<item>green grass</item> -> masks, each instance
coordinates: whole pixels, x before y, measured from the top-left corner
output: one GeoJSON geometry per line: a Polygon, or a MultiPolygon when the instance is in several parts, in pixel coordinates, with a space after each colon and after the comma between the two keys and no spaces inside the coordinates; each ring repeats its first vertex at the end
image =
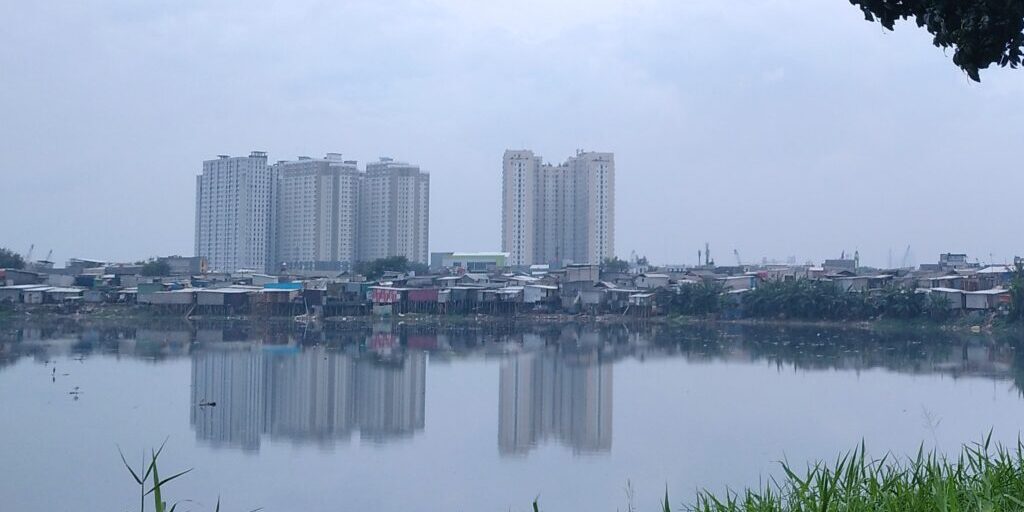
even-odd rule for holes
{"type": "MultiPolygon", "coordinates": [[[[159,477],[158,459],[163,450],[166,440],[159,449],[150,452],[150,456],[144,456],[142,465],[139,471],[134,470],[128,462],[123,453],[119,451],[122,462],[139,488],[139,512],[147,511],[146,503],[151,500],[153,504],[152,510],[156,512],[176,512],[180,504],[185,502],[177,502],[170,505],[163,499],[163,491],[168,483],[190,472],[191,468],[177,473],[172,476],[164,478],[159,477]]],[[[219,497],[216,502],[214,512],[220,512],[221,506],[219,497]]],[[[249,512],[256,512],[262,509],[256,509],[249,512]]]]}
{"type": "MultiPolygon", "coordinates": [[[[957,457],[948,457],[932,452],[919,451],[915,457],[869,459],[863,445],[830,464],[816,463],[801,471],[782,462],[783,475],[758,489],[749,489],[739,492],[728,490],[720,494],[705,491],[699,492],[694,503],[675,509],[693,512],[858,512],[862,511],[955,512],[1024,511],[1024,445],[1019,440],[1015,448],[990,447],[990,435],[982,442],[964,447],[957,457]]],[[[667,492],[659,508],[664,512],[671,510],[667,492]]],[[[535,500],[533,509],[539,512],[540,508],[535,500]]]]}

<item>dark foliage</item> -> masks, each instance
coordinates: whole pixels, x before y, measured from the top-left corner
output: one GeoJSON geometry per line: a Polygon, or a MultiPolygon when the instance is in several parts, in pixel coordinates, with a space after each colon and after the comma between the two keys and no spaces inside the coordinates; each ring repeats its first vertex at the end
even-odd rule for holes
{"type": "Polygon", "coordinates": [[[610,258],[606,258],[601,265],[601,270],[608,272],[625,272],[628,270],[629,266],[628,262],[617,257],[610,258]]]}
{"type": "Polygon", "coordinates": [[[1016,263],[1013,277],[1010,286],[1011,299],[1010,310],[1010,319],[1014,321],[1024,320],[1024,261],[1016,263]]]}
{"type": "Polygon", "coordinates": [[[669,313],[684,315],[703,315],[717,313],[722,310],[722,295],[724,288],[720,284],[712,282],[680,287],[679,293],[664,292],[658,298],[658,303],[663,305],[669,313]]]}
{"type": "Polygon", "coordinates": [[[151,260],[142,265],[141,275],[146,276],[155,277],[162,276],[168,276],[171,270],[169,264],[163,260],[151,260]]]}
{"type": "Polygon", "coordinates": [[[859,6],[868,21],[877,21],[885,28],[893,30],[896,21],[910,19],[933,35],[933,44],[937,47],[954,49],[953,62],[967,73],[972,80],[980,81],[979,71],[993,64],[1015,68],[1021,64],[1024,41],[1024,0],[850,0],[851,4],[859,6]]]}
{"type": "Polygon", "coordinates": [[[807,320],[864,320],[883,317],[907,320],[925,318],[944,321],[950,314],[948,304],[941,297],[928,295],[897,287],[893,287],[868,293],[840,291],[832,282],[804,280],[791,281],[770,281],[747,293],[743,298],[746,315],[757,318],[785,318],[807,320]]]}
{"type": "Polygon", "coordinates": [[[411,262],[404,256],[392,256],[394,257],[380,258],[375,260],[362,262],[357,263],[354,268],[355,272],[363,275],[372,280],[378,280],[384,273],[389,271],[406,273],[411,271],[417,274],[426,274],[428,270],[427,266],[421,263],[411,262]]]}
{"type": "Polygon", "coordinates": [[[22,256],[6,248],[0,247],[0,268],[6,268],[21,269],[25,267],[25,262],[22,256]]]}

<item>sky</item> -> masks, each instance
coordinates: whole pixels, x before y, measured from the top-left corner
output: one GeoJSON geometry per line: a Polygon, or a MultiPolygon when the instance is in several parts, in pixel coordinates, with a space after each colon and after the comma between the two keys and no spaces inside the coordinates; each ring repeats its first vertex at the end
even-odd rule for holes
{"type": "Polygon", "coordinates": [[[936,261],[940,252],[968,252],[972,259],[1000,262],[1024,254],[1019,191],[1024,189],[1019,155],[1024,114],[1024,70],[988,70],[976,84],[951,63],[951,53],[932,47],[929,34],[905,22],[893,33],[871,24],[846,0],[578,0],[215,1],[185,0],[50,2],[0,1],[4,26],[0,38],[0,245],[42,259],[50,249],[58,265],[71,256],[121,261],[194,252],[194,179],[204,159],[267,150],[271,161],[336,152],[362,163],[384,155],[415,163],[431,174],[430,251],[499,251],[501,160],[505,148],[529,148],[556,164],[581,149],[616,153],[616,253],[624,259],[634,253],[661,263],[693,263],[707,241],[718,264],[767,259],[814,261],[859,251],[863,264],[900,264],[909,245],[912,263],[936,261]]]}

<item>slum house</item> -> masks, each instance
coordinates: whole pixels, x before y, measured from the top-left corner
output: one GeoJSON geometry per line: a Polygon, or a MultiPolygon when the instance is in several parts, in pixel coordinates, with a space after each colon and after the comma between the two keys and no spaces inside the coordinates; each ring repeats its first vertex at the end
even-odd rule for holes
{"type": "Polygon", "coordinates": [[[18,269],[3,269],[3,282],[6,286],[32,284],[42,284],[45,280],[45,276],[36,272],[34,272],[18,269]]]}
{"type": "Polygon", "coordinates": [[[286,283],[266,283],[257,293],[253,313],[260,316],[293,316],[307,313],[308,309],[302,298],[302,283],[294,282],[286,283]]]}
{"type": "MultiPolygon", "coordinates": [[[[143,288],[140,284],[139,294],[136,301],[140,304],[148,304],[155,312],[166,314],[180,314],[187,315],[194,307],[196,298],[195,293],[197,289],[189,288],[182,288],[165,291],[153,291],[143,292],[143,288]]],[[[150,283],[154,285],[158,283],[150,283]]]]}
{"type": "Polygon", "coordinates": [[[370,288],[373,314],[379,316],[389,316],[393,314],[400,314],[404,313],[405,302],[409,289],[390,286],[377,285],[370,288]]]}
{"type": "Polygon", "coordinates": [[[989,266],[979,270],[974,274],[978,282],[979,290],[986,290],[996,288],[1009,288],[1011,282],[1015,271],[1013,267],[1006,265],[999,265],[995,266],[989,266]]]}
{"type": "Polygon", "coordinates": [[[602,288],[594,288],[599,281],[600,277],[599,265],[573,264],[550,273],[558,277],[561,293],[562,309],[574,312],[588,311],[594,313],[599,309],[603,296],[602,288]]]}
{"type": "Polygon", "coordinates": [[[918,287],[931,289],[938,288],[943,288],[959,290],[964,290],[968,288],[968,279],[966,276],[953,274],[954,275],[945,275],[919,278],[918,283],[918,287]]]}
{"type": "Polygon", "coordinates": [[[71,301],[80,301],[84,290],[76,288],[46,287],[42,288],[34,288],[23,293],[23,299],[26,304],[62,304],[71,301]]]}
{"type": "Polygon", "coordinates": [[[504,315],[519,313],[522,308],[524,291],[524,286],[508,286],[499,288],[485,288],[480,292],[481,302],[479,305],[481,311],[491,314],[504,315]]]}
{"type": "Polygon", "coordinates": [[[994,310],[1002,308],[1009,308],[1011,300],[1011,295],[1009,290],[998,288],[985,290],[963,292],[964,300],[964,309],[969,310],[994,310]]]}
{"type": "Polygon", "coordinates": [[[207,260],[203,257],[197,256],[191,257],[175,256],[161,257],[157,260],[167,264],[171,275],[199,275],[205,273],[207,269],[207,260]]]}
{"type": "Polygon", "coordinates": [[[964,292],[960,289],[940,287],[934,287],[926,290],[930,295],[939,299],[946,301],[948,309],[955,310],[963,310],[965,307],[965,303],[964,292]]]}
{"type": "Polygon", "coordinates": [[[644,292],[642,293],[635,293],[628,296],[629,304],[627,311],[631,315],[643,318],[649,317],[655,315],[655,293],[651,292],[644,292]]]}
{"type": "Polygon", "coordinates": [[[353,281],[339,282],[333,281],[327,283],[326,288],[325,316],[348,315],[360,315],[369,313],[371,304],[368,298],[373,283],[362,281],[353,281]]]}
{"type": "Polygon", "coordinates": [[[469,285],[458,285],[446,289],[448,293],[439,293],[439,303],[444,313],[464,314],[478,311],[479,305],[482,301],[484,292],[487,288],[483,286],[469,285]]]}
{"type": "Polygon", "coordinates": [[[670,278],[667,274],[655,273],[641,273],[635,277],[634,282],[635,287],[641,289],[654,289],[668,287],[670,278]]]}
{"type": "MultiPolygon", "coordinates": [[[[19,303],[26,303],[25,296],[28,291],[40,291],[52,288],[50,286],[38,284],[22,284],[20,285],[13,285],[0,287],[0,302],[19,303]]],[[[42,296],[39,294],[39,299],[41,304],[42,296]]]]}
{"type": "Polygon", "coordinates": [[[757,275],[743,275],[741,276],[732,276],[715,278],[715,281],[721,285],[725,291],[733,291],[750,290],[756,288],[758,279],[757,275]]]}
{"type": "Polygon", "coordinates": [[[529,310],[538,311],[542,310],[548,312],[554,311],[558,305],[558,287],[554,285],[538,284],[528,284],[523,286],[523,302],[529,310]]]}
{"type": "Polygon", "coordinates": [[[439,312],[439,297],[440,289],[435,287],[427,288],[412,288],[407,293],[407,300],[406,311],[414,313],[435,313],[439,312]]]}
{"type": "Polygon", "coordinates": [[[832,281],[838,291],[845,292],[866,292],[874,290],[879,290],[889,285],[893,280],[893,275],[876,275],[872,276],[847,276],[834,278],[832,281]]]}
{"type": "Polygon", "coordinates": [[[197,289],[196,294],[196,303],[195,314],[202,315],[230,315],[245,314],[251,312],[251,306],[260,288],[248,286],[236,286],[222,288],[206,289],[197,289]]]}

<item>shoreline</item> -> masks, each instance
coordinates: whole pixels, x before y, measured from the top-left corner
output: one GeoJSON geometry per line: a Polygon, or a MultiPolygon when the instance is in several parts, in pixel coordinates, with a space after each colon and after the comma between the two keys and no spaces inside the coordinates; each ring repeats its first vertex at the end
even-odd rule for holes
{"type": "MultiPolygon", "coordinates": [[[[955,333],[971,335],[997,335],[1016,334],[1024,341],[1024,324],[1011,324],[992,317],[976,319],[959,318],[945,321],[880,319],[855,321],[747,318],[725,319],[714,316],[690,316],[672,315],[641,317],[612,314],[596,315],[559,313],[506,315],[480,314],[452,315],[408,313],[388,316],[356,315],[326,317],[316,322],[324,326],[370,326],[383,323],[430,327],[510,326],[523,325],[544,326],[573,325],[640,325],[663,326],[670,328],[736,326],[791,328],[819,328],[887,333],[902,332],[916,332],[955,333]]],[[[38,321],[78,321],[103,323],[108,321],[195,322],[259,322],[304,325],[291,316],[227,315],[204,315],[180,316],[157,313],[146,307],[131,305],[104,305],[85,312],[64,312],[55,307],[47,306],[23,306],[10,310],[0,310],[0,323],[34,323],[38,321]]]]}

